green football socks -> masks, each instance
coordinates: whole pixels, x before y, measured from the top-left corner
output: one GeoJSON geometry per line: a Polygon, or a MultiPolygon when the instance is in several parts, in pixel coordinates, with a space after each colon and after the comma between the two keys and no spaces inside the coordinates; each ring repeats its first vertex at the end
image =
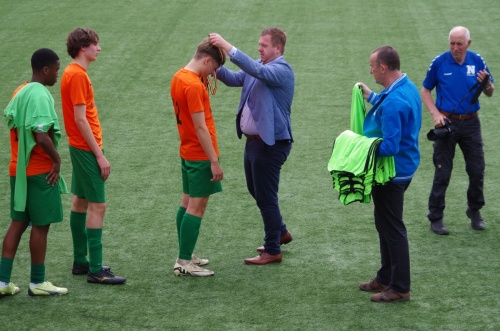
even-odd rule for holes
{"type": "Polygon", "coordinates": [[[86,265],[88,261],[87,260],[87,254],[88,246],[87,242],[86,221],[87,213],[82,213],[71,211],[70,216],[70,225],[73,241],[74,263],[78,265],[86,265]]]}
{"type": "Polygon", "coordinates": [[[192,255],[198,238],[201,221],[203,219],[186,213],[183,218],[181,223],[180,230],[179,259],[190,260],[192,259],[192,255]]]}
{"type": "Polygon", "coordinates": [[[11,279],[11,277],[13,266],[13,259],[2,257],[0,260],[0,281],[7,283],[9,283],[11,279]]]}
{"type": "Polygon", "coordinates": [[[187,209],[183,207],[179,206],[176,217],[176,223],[178,238],[179,244],[180,246],[180,232],[182,221],[187,209]]]}
{"type": "Polygon", "coordinates": [[[90,228],[86,228],[87,233],[89,252],[89,271],[92,273],[99,273],[102,269],[102,258],[103,254],[102,249],[102,228],[96,228],[98,229],[90,228]]]}
{"type": "Polygon", "coordinates": [[[40,284],[44,282],[45,280],[45,264],[31,264],[31,273],[30,282],[34,284],[40,284]]]}

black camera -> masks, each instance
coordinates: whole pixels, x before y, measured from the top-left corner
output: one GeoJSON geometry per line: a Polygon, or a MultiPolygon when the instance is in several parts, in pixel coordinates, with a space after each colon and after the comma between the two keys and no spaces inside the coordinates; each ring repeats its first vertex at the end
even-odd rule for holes
{"type": "Polygon", "coordinates": [[[439,139],[442,139],[453,136],[456,130],[455,126],[451,124],[447,123],[443,126],[438,128],[432,129],[427,133],[427,139],[431,141],[435,141],[439,139]]]}

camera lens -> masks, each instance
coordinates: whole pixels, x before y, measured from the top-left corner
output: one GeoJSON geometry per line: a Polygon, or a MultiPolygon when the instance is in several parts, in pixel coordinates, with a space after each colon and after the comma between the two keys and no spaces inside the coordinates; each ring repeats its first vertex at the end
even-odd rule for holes
{"type": "Polygon", "coordinates": [[[440,139],[446,138],[449,136],[453,136],[453,135],[456,130],[456,128],[452,125],[448,125],[447,123],[447,125],[437,128],[430,130],[427,135],[428,140],[433,141],[440,139]]]}

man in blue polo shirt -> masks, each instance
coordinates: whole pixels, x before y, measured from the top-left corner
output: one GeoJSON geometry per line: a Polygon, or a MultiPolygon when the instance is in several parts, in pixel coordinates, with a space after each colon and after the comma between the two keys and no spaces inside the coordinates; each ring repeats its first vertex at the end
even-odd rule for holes
{"type": "Polygon", "coordinates": [[[493,78],[485,62],[479,54],[468,50],[471,42],[469,29],[457,25],[449,32],[449,44],[450,50],[439,55],[432,61],[423,84],[421,91],[422,100],[432,116],[435,128],[452,126],[455,130],[438,139],[434,143],[433,161],[436,168],[428,205],[429,209],[428,218],[431,223],[431,231],[440,235],[445,235],[449,233],[443,222],[445,203],[445,194],[450,181],[453,165],[453,160],[457,143],[462,151],[466,164],[466,170],[469,177],[469,186],[467,192],[467,199],[468,207],[465,214],[471,219],[471,225],[474,230],[484,230],[484,223],[479,210],[484,206],[484,200],[483,189],[485,164],[482,138],[478,111],[480,107],[479,102],[471,103],[472,98],[480,82],[489,76],[489,81],[482,92],[490,98],[494,91],[493,78]],[[436,87],[436,102],[431,95],[431,91],[436,87]]]}

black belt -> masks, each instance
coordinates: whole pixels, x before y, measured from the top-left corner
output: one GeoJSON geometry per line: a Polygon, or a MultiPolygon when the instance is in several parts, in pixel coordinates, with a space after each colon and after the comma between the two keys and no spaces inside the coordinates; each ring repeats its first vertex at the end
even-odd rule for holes
{"type": "Polygon", "coordinates": [[[469,114],[454,114],[440,110],[440,114],[441,113],[446,116],[452,118],[452,119],[465,120],[471,119],[478,116],[478,112],[477,111],[473,113],[469,114]]]}
{"type": "Polygon", "coordinates": [[[247,140],[259,140],[261,139],[260,135],[253,135],[243,134],[246,136],[247,140]]]}
{"type": "MultiPolygon", "coordinates": [[[[260,135],[252,135],[244,134],[248,141],[249,140],[260,140],[262,139],[260,135]]],[[[289,139],[286,139],[282,140],[277,140],[275,141],[276,143],[285,144],[291,143],[291,140],[289,139]]]]}

